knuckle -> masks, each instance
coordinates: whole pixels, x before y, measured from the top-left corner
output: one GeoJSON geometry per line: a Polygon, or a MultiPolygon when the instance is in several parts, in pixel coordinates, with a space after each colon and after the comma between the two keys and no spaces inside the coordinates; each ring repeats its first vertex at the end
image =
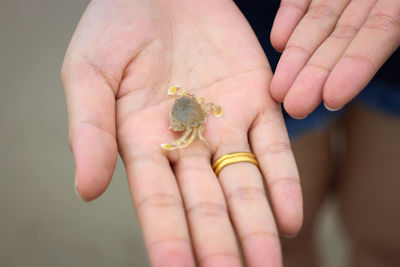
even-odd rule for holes
{"type": "MultiPolygon", "coordinates": [[[[162,250],[164,262],[175,262],[185,260],[189,260],[190,255],[191,254],[187,252],[190,251],[190,241],[188,238],[175,235],[165,238],[160,238],[161,235],[154,240],[150,241],[146,244],[147,249],[149,250],[150,254],[156,253],[160,253],[162,250]]],[[[159,264],[157,266],[165,266],[159,264]]]]}
{"type": "Polygon", "coordinates": [[[126,166],[130,166],[130,168],[134,169],[140,166],[146,166],[151,165],[155,166],[165,164],[165,165],[169,164],[169,162],[165,157],[164,155],[159,153],[157,150],[149,149],[142,151],[140,149],[136,149],[138,150],[133,152],[128,152],[120,148],[120,153],[123,158],[126,165],[126,166]]]}
{"type": "Polygon", "coordinates": [[[359,30],[359,28],[351,25],[337,25],[331,35],[331,37],[339,39],[352,40],[359,30]]]}
{"type": "Polygon", "coordinates": [[[307,9],[304,5],[299,4],[298,2],[294,1],[283,0],[282,2],[281,0],[280,8],[285,8],[296,9],[303,13],[305,13],[307,9]]]}
{"type": "Polygon", "coordinates": [[[400,16],[396,16],[390,15],[386,13],[375,13],[370,16],[364,25],[364,27],[371,29],[376,30],[382,31],[386,33],[391,34],[396,31],[396,33],[400,32],[400,16]]]}
{"type": "Polygon", "coordinates": [[[311,55],[311,51],[310,51],[302,46],[301,45],[291,44],[289,43],[285,48],[285,52],[295,52],[307,55],[311,55]]]}
{"type": "Polygon", "coordinates": [[[365,66],[369,67],[371,70],[378,69],[378,66],[370,59],[363,55],[352,55],[348,54],[343,56],[343,59],[347,59],[352,61],[355,63],[360,63],[364,65],[365,66]]]}
{"type": "Polygon", "coordinates": [[[278,142],[274,143],[267,145],[261,153],[262,155],[269,154],[278,154],[287,153],[291,153],[291,147],[289,143],[287,142],[278,142]]]}
{"type": "Polygon", "coordinates": [[[241,235],[243,236],[240,236],[241,241],[244,242],[255,237],[263,237],[275,239],[278,239],[278,237],[277,233],[268,231],[253,231],[255,232],[251,232],[241,235]]]}
{"type": "Polygon", "coordinates": [[[204,217],[220,217],[227,216],[227,210],[226,206],[222,204],[205,201],[201,202],[199,202],[195,204],[191,207],[187,208],[187,211],[186,211],[189,216],[204,217]]]}
{"type": "MultiPolygon", "coordinates": [[[[101,132],[115,140],[115,135],[116,135],[114,130],[109,128],[105,122],[100,120],[96,118],[92,118],[94,119],[90,119],[82,120],[72,123],[70,127],[70,138],[72,138],[72,140],[76,132],[80,131],[81,129],[79,128],[84,128],[86,129],[91,128],[101,132]]],[[[89,110],[89,105],[87,107],[89,110]]]]}
{"type": "Polygon", "coordinates": [[[230,202],[237,200],[244,201],[242,200],[249,201],[258,201],[262,200],[262,201],[266,200],[266,194],[264,189],[255,187],[239,187],[229,194],[227,196],[227,200],[230,202]]]}
{"type": "Polygon", "coordinates": [[[311,67],[318,70],[326,73],[327,71],[328,73],[332,70],[329,67],[321,64],[313,63],[310,62],[306,64],[308,65],[306,66],[311,67]]]}
{"type": "Polygon", "coordinates": [[[180,207],[182,204],[180,199],[174,195],[173,194],[165,193],[152,193],[137,202],[136,207],[138,210],[151,207],[162,208],[180,207]]]}
{"type": "Polygon", "coordinates": [[[310,7],[305,17],[309,19],[325,19],[329,18],[330,19],[334,18],[338,18],[339,16],[335,10],[330,6],[326,4],[321,4],[317,5],[311,6],[310,7]]]}
{"type": "Polygon", "coordinates": [[[207,255],[200,257],[199,257],[198,261],[200,266],[208,266],[207,262],[212,262],[214,261],[219,262],[223,262],[225,258],[226,259],[236,259],[239,264],[240,262],[240,257],[237,253],[226,251],[222,251],[224,252],[217,252],[207,255]]]}
{"type": "Polygon", "coordinates": [[[300,185],[300,181],[298,176],[295,176],[291,177],[282,177],[274,179],[273,180],[268,182],[268,187],[271,188],[279,184],[285,183],[288,184],[290,183],[300,185]]]}

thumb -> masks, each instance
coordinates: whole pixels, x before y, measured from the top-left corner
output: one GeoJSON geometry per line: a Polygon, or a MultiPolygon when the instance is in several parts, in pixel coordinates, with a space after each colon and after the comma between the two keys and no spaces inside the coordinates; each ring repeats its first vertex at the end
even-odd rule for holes
{"type": "Polygon", "coordinates": [[[76,167],[75,174],[75,182],[77,193],[81,196],[83,200],[88,201],[95,199],[103,193],[107,187],[111,179],[115,167],[117,156],[117,149],[115,119],[115,94],[104,75],[97,69],[79,56],[71,55],[67,53],[61,73],[62,80],[65,92],[67,104],[69,123],[69,139],[75,160],[76,167]]]}

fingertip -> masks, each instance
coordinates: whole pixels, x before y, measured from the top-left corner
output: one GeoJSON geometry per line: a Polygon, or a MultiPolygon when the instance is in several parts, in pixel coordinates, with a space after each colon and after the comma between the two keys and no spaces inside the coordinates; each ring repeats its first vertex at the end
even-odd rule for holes
{"type": "Polygon", "coordinates": [[[278,52],[282,52],[283,51],[290,36],[294,28],[293,26],[292,28],[290,21],[287,20],[287,17],[285,13],[285,10],[281,9],[279,9],[275,18],[271,31],[270,38],[271,44],[278,52]]]}
{"type": "Polygon", "coordinates": [[[76,128],[75,135],[72,144],[75,161],[76,170],[75,171],[75,188],[78,195],[83,201],[90,201],[95,199],[101,195],[105,191],[109,184],[115,168],[117,157],[117,148],[116,141],[108,134],[96,127],[91,125],[84,125],[86,126],[76,128]]]}
{"type": "Polygon", "coordinates": [[[313,110],[318,107],[322,100],[322,92],[324,84],[327,78],[327,73],[321,72],[319,68],[315,68],[310,66],[306,66],[300,73],[292,85],[284,100],[284,107],[288,114],[292,117],[296,119],[303,119],[309,115],[313,110]]]}
{"type": "Polygon", "coordinates": [[[288,237],[293,238],[299,233],[302,227],[303,223],[303,217],[299,218],[300,215],[296,215],[296,218],[289,222],[287,221],[291,219],[283,220],[283,221],[278,223],[281,233],[288,237]]]}
{"type": "Polygon", "coordinates": [[[343,57],[335,66],[325,84],[323,91],[323,100],[326,106],[333,110],[339,109],[354,98],[368,83],[372,77],[371,66],[353,57],[343,57]]]}
{"type": "Polygon", "coordinates": [[[343,95],[339,92],[340,90],[334,88],[339,88],[341,87],[333,86],[330,83],[324,90],[323,97],[324,105],[327,110],[332,111],[337,111],[341,109],[348,101],[345,101],[343,95]]]}
{"type": "Polygon", "coordinates": [[[338,107],[334,108],[329,106],[324,102],[324,105],[327,110],[333,112],[337,111],[343,108],[343,106],[338,107]]]}
{"type": "Polygon", "coordinates": [[[304,14],[307,6],[302,6],[306,3],[288,5],[288,2],[283,6],[281,2],[281,6],[278,11],[275,17],[273,25],[270,36],[271,44],[277,51],[281,52],[284,50],[289,39],[297,25],[304,14]]]}
{"type": "Polygon", "coordinates": [[[289,236],[293,236],[297,234],[300,230],[302,226],[303,220],[303,204],[301,188],[299,183],[297,179],[284,179],[274,186],[271,191],[271,196],[273,200],[274,211],[277,221],[279,228],[284,235],[289,236]]]}
{"type": "Polygon", "coordinates": [[[273,48],[277,51],[281,53],[284,49],[286,45],[288,38],[288,37],[283,35],[282,30],[281,32],[279,28],[274,22],[274,24],[271,30],[270,37],[271,44],[273,48]]]}
{"type": "Polygon", "coordinates": [[[323,99],[324,105],[328,110],[333,111],[338,110],[342,107],[344,106],[343,96],[343,92],[339,92],[343,90],[344,83],[342,85],[342,81],[334,78],[332,80],[331,76],[330,76],[327,81],[323,90],[323,99]]]}
{"type": "Polygon", "coordinates": [[[299,101],[293,100],[295,101],[291,100],[294,98],[290,97],[286,97],[283,103],[284,108],[287,113],[293,118],[299,120],[305,119],[308,115],[309,114],[308,109],[305,109],[301,102],[300,104],[299,101]]]}
{"type": "Polygon", "coordinates": [[[270,89],[272,97],[277,101],[282,103],[287,95],[290,91],[291,87],[302,70],[307,62],[307,58],[305,54],[300,54],[294,50],[290,51],[286,50],[282,55],[279,61],[275,72],[270,85],[270,89]]]}

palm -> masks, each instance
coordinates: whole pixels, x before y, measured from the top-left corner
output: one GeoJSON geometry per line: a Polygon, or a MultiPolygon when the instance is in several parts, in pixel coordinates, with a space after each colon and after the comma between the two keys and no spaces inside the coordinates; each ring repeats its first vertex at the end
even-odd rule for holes
{"type": "MultiPolygon", "coordinates": [[[[193,17],[186,17],[181,10],[174,10],[173,16],[166,21],[158,17],[153,20],[162,22],[151,29],[141,29],[145,37],[137,36],[137,30],[134,26],[118,34],[128,41],[114,43],[128,53],[122,58],[133,58],[137,59],[122,67],[126,69],[118,94],[118,125],[120,129],[135,127],[139,124],[143,126],[144,133],[133,133],[144,142],[150,130],[158,139],[153,141],[154,149],[159,149],[159,144],[171,138],[170,131],[165,126],[171,104],[165,100],[173,101],[167,95],[167,89],[172,85],[179,84],[194,91],[196,95],[205,97],[209,101],[213,101],[223,106],[226,115],[221,119],[228,124],[237,126],[246,131],[259,112],[267,95],[265,90],[271,75],[267,61],[252,33],[244,22],[234,5],[230,5],[231,11],[223,10],[227,16],[226,21],[214,21],[209,17],[205,20],[201,18],[202,14],[197,14],[193,17]],[[143,44],[135,44],[142,48],[138,54],[129,54],[132,50],[132,43],[134,39],[149,40],[143,44]],[[158,30],[162,29],[163,33],[159,34],[158,30]]],[[[209,137],[211,144],[218,135],[209,137]]]]}
{"type": "MultiPolygon", "coordinates": [[[[171,256],[171,251],[177,251],[180,258],[171,260],[172,267],[178,262],[192,262],[191,246],[195,251],[197,260],[202,263],[239,264],[239,255],[234,236],[236,230],[245,252],[246,260],[250,265],[268,262],[276,265],[279,260],[279,245],[272,216],[265,197],[260,173],[254,165],[240,164],[224,169],[218,179],[212,171],[210,164],[211,158],[230,152],[253,150],[259,160],[264,176],[268,176],[267,181],[277,185],[271,192],[279,221],[285,232],[297,232],[301,218],[298,203],[292,208],[294,202],[301,202],[298,188],[297,175],[277,104],[271,101],[268,91],[268,84],[271,77],[268,62],[249,26],[231,1],[183,3],[169,2],[161,3],[111,1],[96,1],[88,8],[75,35],[68,54],[77,54],[83,57],[84,64],[75,59],[75,69],[84,69],[83,65],[89,65],[91,69],[88,74],[75,73],[93,87],[109,88],[96,91],[99,101],[90,100],[87,93],[89,105],[83,100],[83,109],[95,110],[102,113],[101,123],[95,118],[96,129],[86,134],[72,134],[73,149],[75,139],[101,140],[103,149],[98,149],[97,155],[76,152],[79,148],[74,149],[79,180],[79,192],[88,199],[95,197],[103,191],[109,182],[105,179],[97,185],[83,172],[79,173],[79,165],[99,163],[112,171],[113,161],[101,153],[114,151],[109,136],[115,136],[126,167],[134,202],[143,230],[151,261],[155,265],[164,264],[163,257],[171,256]],[[207,101],[222,106],[224,113],[222,118],[208,118],[205,133],[210,149],[198,141],[186,149],[166,153],[159,144],[172,141],[176,136],[168,127],[168,116],[174,99],[166,95],[168,87],[176,84],[182,85],[207,101]],[[278,164],[286,170],[274,171],[271,164],[278,164]],[[281,198],[289,193],[295,193],[290,201],[281,198]],[[98,157],[96,163],[88,156],[98,157]],[[256,249],[258,257],[251,256],[256,249]],[[232,219],[232,227],[226,208],[232,219]]],[[[81,119],[85,126],[92,118],[81,119]]],[[[66,65],[73,65],[66,57],[66,65]]],[[[80,125],[79,121],[70,125],[80,125]]]]}

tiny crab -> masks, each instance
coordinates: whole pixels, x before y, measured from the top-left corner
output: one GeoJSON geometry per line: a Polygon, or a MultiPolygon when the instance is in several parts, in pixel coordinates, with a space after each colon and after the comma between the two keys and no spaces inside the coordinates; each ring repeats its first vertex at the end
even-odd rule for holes
{"type": "Polygon", "coordinates": [[[197,136],[208,146],[207,142],[203,135],[206,118],[210,111],[213,110],[215,116],[219,118],[222,114],[222,108],[212,103],[204,103],[204,99],[201,97],[196,98],[193,94],[186,93],[183,87],[177,86],[173,86],[168,91],[168,95],[178,95],[176,99],[169,116],[170,128],[174,131],[185,131],[181,137],[171,143],[162,144],[161,147],[167,150],[171,150],[183,148],[192,143],[197,136]]]}

